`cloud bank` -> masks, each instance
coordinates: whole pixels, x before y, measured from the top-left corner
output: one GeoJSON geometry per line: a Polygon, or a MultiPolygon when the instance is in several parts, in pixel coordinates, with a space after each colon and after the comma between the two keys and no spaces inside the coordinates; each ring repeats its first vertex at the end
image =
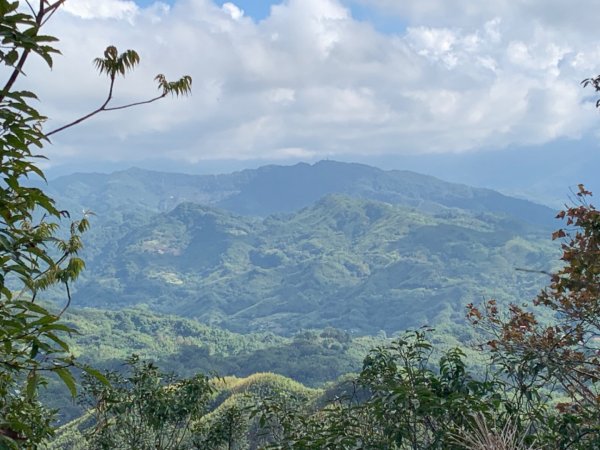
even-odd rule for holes
{"type": "Polygon", "coordinates": [[[370,155],[476,151],[519,145],[539,145],[561,138],[577,139],[593,133],[597,119],[589,93],[580,88],[579,80],[600,73],[600,40],[594,41],[596,26],[585,9],[557,0],[531,0],[484,2],[477,0],[413,0],[400,2],[389,0],[288,0],[273,6],[269,17],[257,22],[232,1],[220,6],[209,0],[176,0],[172,6],[159,2],[143,8],[128,0],[69,0],[65,9],[54,17],[47,31],[60,37],[63,57],[58,57],[51,73],[40,63],[29,65],[27,82],[40,93],[42,110],[52,119],[46,127],[55,128],[100,104],[106,94],[107,81],[95,73],[91,62],[109,44],[138,50],[143,62],[136,72],[117,82],[115,105],[152,97],[157,91],[152,79],[159,72],[172,79],[187,73],[193,77],[193,96],[183,99],[169,99],[133,110],[107,113],[55,137],[49,153],[53,161],[165,158],[193,162],[212,159],[252,159],[325,158],[343,154],[370,155]],[[396,32],[379,32],[377,24],[354,18],[353,9],[358,3],[399,19],[396,32]]]}

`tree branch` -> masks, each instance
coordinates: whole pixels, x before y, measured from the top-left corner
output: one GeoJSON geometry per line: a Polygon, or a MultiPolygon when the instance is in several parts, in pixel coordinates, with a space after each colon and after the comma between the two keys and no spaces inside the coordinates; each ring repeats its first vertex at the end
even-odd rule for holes
{"type": "Polygon", "coordinates": [[[37,15],[36,14],[36,13],[29,0],[25,0],[33,16],[37,15]]]}
{"type": "Polygon", "coordinates": [[[68,282],[65,281],[64,284],[66,288],[67,298],[67,302],[57,316],[60,318],[70,306],[72,299],[70,290],[68,282]]]}
{"type": "Polygon", "coordinates": [[[93,111],[65,125],[51,131],[45,134],[46,137],[59,132],[76,125],[84,121],[101,112],[106,110],[106,107],[112,98],[113,91],[115,79],[114,76],[111,79],[108,95],[105,101],[100,107],[93,111]]]}
{"type": "Polygon", "coordinates": [[[152,103],[163,98],[168,94],[165,93],[161,95],[156,97],[149,100],[137,102],[120,106],[114,107],[105,108],[104,111],[111,111],[125,109],[131,107],[152,103]]]}
{"type": "Polygon", "coordinates": [[[46,137],[62,131],[73,126],[78,124],[84,121],[101,112],[121,110],[141,105],[148,104],[152,103],[165,97],[169,93],[165,92],[158,96],[151,99],[118,106],[114,107],[109,107],[107,106],[111,99],[112,99],[112,95],[114,83],[114,78],[112,78],[110,87],[109,94],[106,100],[100,107],[88,114],[66,125],[60,127],[49,132],[45,134],[46,137]]]}
{"type": "MultiPolygon", "coordinates": [[[[169,94],[177,96],[182,95],[187,95],[191,90],[192,79],[188,74],[177,81],[169,82],[163,74],[156,75],[155,79],[158,83],[158,88],[162,91],[160,95],[147,100],[134,102],[118,106],[110,107],[108,106],[113,97],[113,91],[116,77],[119,75],[124,75],[138,64],[140,59],[138,54],[133,50],[128,50],[120,54],[115,46],[108,46],[104,53],[104,58],[101,57],[94,60],[94,64],[101,74],[105,73],[109,76],[110,82],[110,86],[108,96],[102,105],[93,111],[65,125],[44,134],[46,138],[54,134],[78,124],[103,111],[115,111],[152,103],[165,97],[169,94]]],[[[50,7],[54,8],[58,7],[64,0],[58,0],[50,7]]]]}
{"type": "MultiPolygon", "coordinates": [[[[45,7],[44,0],[40,0],[39,5],[39,9],[37,15],[29,1],[27,3],[32,12],[37,29],[36,32],[47,22],[54,13],[66,0],[58,0],[54,3],[45,7]]],[[[23,67],[28,57],[31,52],[31,48],[25,48],[19,60],[4,87],[0,92],[0,103],[5,99],[7,93],[11,90],[19,75],[23,73],[23,67]]]]}
{"type": "Polygon", "coordinates": [[[45,10],[48,15],[40,24],[40,27],[44,25],[53,15],[58,9],[60,6],[66,2],[66,0],[58,0],[53,4],[49,5],[47,9],[45,10]]]}
{"type": "Polygon", "coordinates": [[[5,99],[6,95],[11,89],[18,77],[22,72],[25,63],[31,51],[30,49],[25,49],[21,55],[21,56],[11,75],[0,93],[0,103],[5,99]]]}
{"type": "Polygon", "coordinates": [[[515,270],[518,271],[523,272],[540,274],[545,275],[552,277],[555,275],[551,273],[546,271],[541,270],[529,269],[516,267],[515,270]]]}

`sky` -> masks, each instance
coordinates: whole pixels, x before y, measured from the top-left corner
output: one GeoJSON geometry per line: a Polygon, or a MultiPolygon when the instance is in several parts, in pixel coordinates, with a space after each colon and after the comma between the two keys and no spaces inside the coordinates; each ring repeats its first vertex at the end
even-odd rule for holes
{"type": "Polygon", "coordinates": [[[600,113],[595,109],[596,93],[579,85],[582,79],[600,74],[600,33],[593,12],[600,4],[600,0],[290,0],[279,1],[243,0],[228,2],[208,0],[69,0],[48,24],[46,32],[60,38],[61,55],[50,72],[40,61],[31,61],[23,84],[37,91],[41,100],[40,109],[50,118],[46,125],[48,131],[78,117],[104,102],[108,81],[97,74],[91,62],[110,44],[121,50],[134,48],[142,57],[138,69],[116,82],[114,106],[156,96],[155,74],[164,73],[170,80],[186,74],[193,77],[193,94],[187,98],[166,98],[153,104],[117,112],[104,113],[79,126],[54,136],[48,151],[47,169],[107,170],[131,165],[186,171],[232,170],[264,164],[338,159],[427,172],[452,180],[541,195],[554,185],[556,196],[577,182],[596,183],[596,167],[600,167],[598,140],[600,113]]]}

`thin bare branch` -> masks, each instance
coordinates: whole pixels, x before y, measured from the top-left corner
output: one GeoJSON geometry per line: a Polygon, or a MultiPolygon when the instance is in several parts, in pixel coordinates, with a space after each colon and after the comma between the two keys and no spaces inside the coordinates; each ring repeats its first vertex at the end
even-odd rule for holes
{"type": "Polygon", "coordinates": [[[67,301],[63,308],[62,309],[58,314],[59,319],[61,317],[69,307],[71,303],[72,298],[68,282],[65,282],[64,284],[66,289],[67,297],[67,301]]]}
{"type": "Polygon", "coordinates": [[[45,25],[48,21],[54,14],[62,4],[64,4],[66,0],[59,0],[52,5],[48,7],[46,11],[47,11],[48,15],[40,24],[40,26],[41,26],[45,25]]]}
{"type": "Polygon", "coordinates": [[[140,105],[148,104],[164,98],[167,94],[166,93],[152,99],[133,103],[119,106],[115,107],[108,107],[103,110],[105,111],[111,111],[124,109],[140,105]]]}
{"type": "Polygon", "coordinates": [[[106,99],[100,107],[93,111],[65,125],[51,131],[45,134],[46,137],[62,131],[78,124],[105,110],[112,97],[114,87],[114,83],[115,79],[112,76],[108,94],[106,99]]]}
{"type": "Polygon", "coordinates": [[[35,16],[37,14],[31,4],[29,0],[25,0],[33,16],[35,16]]]}
{"type": "Polygon", "coordinates": [[[555,276],[551,273],[546,271],[541,270],[529,269],[516,267],[515,270],[518,271],[523,272],[540,274],[550,276],[550,277],[555,276]]]}

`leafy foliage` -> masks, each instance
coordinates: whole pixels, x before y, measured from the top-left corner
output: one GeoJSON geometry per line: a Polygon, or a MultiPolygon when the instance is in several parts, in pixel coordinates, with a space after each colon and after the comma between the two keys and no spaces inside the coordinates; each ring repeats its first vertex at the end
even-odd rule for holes
{"type": "MultiPolygon", "coordinates": [[[[45,180],[44,174],[36,164],[43,156],[34,152],[48,142],[48,136],[89,118],[103,108],[49,133],[42,128],[46,118],[30,105],[37,99],[36,93],[15,89],[15,83],[25,72],[25,63],[31,54],[39,56],[51,67],[58,50],[52,46],[57,38],[41,34],[41,28],[66,0],[40,0],[36,11],[29,1],[26,9],[19,1],[0,0],[0,62],[8,71],[8,78],[0,91],[0,394],[0,446],[14,448],[19,445],[34,446],[52,433],[52,412],[42,406],[37,398],[39,387],[46,383],[45,374],[55,374],[75,396],[76,382],[69,369],[75,363],[64,337],[75,330],[60,321],[61,317],[70,303],[70,285],[85,267],[78,255],[82,247],[81,236],[89,227],[87,215],[71,223],[66,237],[59,230],[61,220],[70,218],[68,213],[57,208],[53,199],[40,188],[32,186],[30,178],[45,180]],[[60,287],[67,302],[57,313],[39,305],[38,293],[53,287],[60,287]]],[[[110,46],[105,55],[110,64],[99,68],[109,70],[111,99],[115,70],[124,73],[124,68],[132,68],[140,58],[131,50],[122,57],[114,58],[116,51],[110,46]]],[[[177,94],[187,94],[192,83],[188,76],[181,85],[177,84],[177,94]]],[[[91,374],[98,375],[93,369],[83,367],[91,374]]]]}
{"type": "Polygon", "coordinates": [[[600,212],[586,200],[591,194],[580,184],[577,196],[579,203],[560,212],[557,217],[566,220],[567,229],[560,229],[553,234],[553,239],[563,239],[562,246],[564,266],[551,276],[551,284],[536,297],[534,305],[551,311],[555,314],[552,321],[541,319],[536,311],[524,306],[511,305],[506,315],[492,300],[485,304],[483,310],[470,305],[469,315],[472,321],[492,334],[488,344],[493,353],[495,362],[500,365],[515,388],[522,395],[526,394],[529,401],[542,386],[565,400],[556,403],[555,407],[560,414],[552,422],[552,441],[558,443],[558,448],[595,448],[600,443],[598,382],[600,378],[600,367],[598,337],[600,333],[600,324],[598,320],[600,309],[600,212]]]}
{"type": "MultiPolygon", "coordinates": [[[[516,409],[502,379],[481,378],[470,373],[460,350],[452,349],[441,356],[438,366],[431,361],[433,348],[422,331],[405,334],[390,345],[376,348],[370,352],[358,377],[346,377],[325,390],[309,389],[289,379],[273,374],[255,374],[247,378],[226,377],[211,380],[212,398],[201,403],[205,409],[192,422],[188,439],[179,440],[182,449],[356,449],[464,449],[462,442],[477,427],[487,427],[487,423],[494,423],[495,427],[487,428],[489,437],[499,429],[509,429],[532,441],[531,423],[513,420],[516,409]]],[[[133,424],[137,424],[138,430],[151,419],[132,420],[140,415],[135,409],[158,392],[177,392],[177,381],[170,388],[154,383],[150,389],[152,393],[129,386],[125,396],[115,396],[113,414],[119,415],[106,422],[115,432],[134,429],[133,424]]],[[[89,415],[66,426],[52,448],[79,449],[77,443],[86,432],[95,439],[94,422],[89,415]]],[[[145,448],[146,441],[138,440],[133,444],[118,444],[115,440],[108,443],[108,448],[145,448]]],[[[153,437],[155,430],[141,434],[153,437]]],[[[121,437],[120,442],[126,442],[128,438],[121,437]]],[[[141,370],[148,372],[147,364],[141,370]]],[[[173,399],[174,405],[181,400],[173,399]]]]}
{"type": "Polygon", "coordinates": [[[119,55],[117,48],[113,46],[108,46],[104,53],[104,58],[94,58],[94,64],[100,73],[106,73],[112,81],[118,75],[124,76],[127,71],[131,71],[140,62],[140,58],[136,51],[130,49],[120,54],[119,55]]]}
{"type": "Polygon", "coordinates": [[[59,52],[49,44],[57,39],[39,34],[40,28],[63,2],[40,2],[40,10],[34,15],[21,12],[18,2],[0,0],[0,33],[3,48],[0,56],[2,63],[11,70],[11,75],[0,92],[0,116],[2,123],[0,134],[0,437],[7,446],[17,446],[16,442],[37,443],[51,433],[51,414],[38,402],[37,393],[46,373],[55,373],[72,389],[75,383],[68,369],[74,362],[62,335],[73,332],[72,328],[60,322],[60,313],[53,313],[36,303],[38,293],[54,285],[63,285],[69,297],[69,284],[79,275],[85,264],[76,256],[81,248],[80,234],[88,228],[87,217],[72,223],[69,237],[61,240],[56,234],[60,219],[69,215],[57,209],[53,200],[40,189],[28,186],[23,180],[33,176],[43,177],[43,172],[35,165],[35,160],[42,157],[33,153],[32,148],[41,148],[46,140],[42,127],[45,118],[28,103],[38,98],[33,92],[13,90],[13,85],[23,70],[26,59],[32,53],[39,55],[51,66],[52,56],[59,52]]]}
{"type": "MultiPolygon", "coordinates": [[[[286,376],[311,387],[321,386],[347,373],[355,373],[359,371],[365,354],[369,349],[386,341],[373,337],[352,337],[340,330],[332,329],[305,331],[292,337],[281,337],[268,332],[245,334],[238,334],[206,325],[194,320],[154,313],[140,308],[112,311],[71,309],[63,315],[65,323],[77,328],[78,333],[66,340],[79,362],[99,369],[115,371],[122,370],[124,360],[134,353],[145,359],[154,361],[164,370],[189,378],[197,373],[217,373],[223,376],[247,377],[260,372],[272,372],[286,376]]],[[[58,419],[61,424],[74,419],[84,413],[80,406],[70,403],[68,397],[69,393],[57,383],[51,381],[41,395],[41,400],[50,407],[60,408],[58,419]]]]}
{"type": "Polygon", "coordinates": [[[163,97],[169,94],[176,96],[184,95],[188,95],[191,91],[192,79],[190,76],[185,76],[178,80],[169,82],[163,74],[159,74],[154,78],[158,83],[158,87],[162,92],[163,97]]]}
{"type": "Polygon", "coordinates": [[[96,405],[100,398],[105,398],[111,403],[104,403],[111,411],[100,413],[109,420],[102,424],[110,429],[103,431],[97,428],[97,413],[94,408],[78,419],[64,426],[59,430],[57,438],[47,445],[48,449],[77,450],[96,448],[138,449],[153,445],[159,448],[198,449],[228,449],[255,448],[258,441],[256,437],[257,426],[251,420],[249,408],[261,399],[276,395],[293,395],[305,402],[311,401],[322,394],[321,390],[307,388],[296,382],[282,376],[269,373],[255,374],[246,378],[229,377],[208,379],[200,375],[184,380],[158,370],[153,364],[133,358],[126,364],[130,371],[126,376],[114,373],[107,374],[114,382],[108,389],[95,382],[86,386],[84,397],[88,404],[96,405]],[[184,422],[181,415],[164,417],[165,413],[157,410],[167,397],[172,397],[172,403],[162,405],[168,412],[177,409],[182,415],[188,414],[184,422]],[[191,390],[198,395],[199,404],[192,404],[189,394],[192,385],[200,390],[191,390]],[[160,415],[164,420],[159,423],[154,420],[160,415]],[[189,390],[180,390],[186,383],[189,390]],[[184,406],[188,407],[176,409],[174,405],[184,406]],[[136,438],[140,431],[143,436],[136,438]],[[157,437],[162,433],[162,441],[157,437]]]}
{"type": "Polygon", "coordinates": [[[389,346],[374,349],[365,360],[363,370],[350,391],[315,412],[302,413],[302,408],[293,407],[293,413],[286,413],[281,402],[268,400],[256,409],[261,422],[269,431],[270,443],[266,448],[283,449],[301,449],[320,448],[327,449],[378,448],[401,449],[446,449],[459,448],[453,435],[463,428],[472,424],[474,414],[479,413],[487,417],[500,413],[503,408],[496,381],[477,380],[467,372],[460,349],[452,349],[442,356],[436,370],[429,361],[433,349],[422,331],[407,334],[389,346]]]}
{"type": "Polygon", "coordinates": [[[108,374],[109,384],[99,382],[96,378],[88,377],[84,383],[84,399],[92,408],[92,424],[86,437],[89,449],[176,450],[187,448],[184,443],[190,428],[191,422],[202,416],[214,391],[206,376],[197,375],[189,379],[180,379],[174,376],[162,373],[154,364],[141,361],[135,356],[126,361],[132,371],[128,376],[113,372],[108,374]]]}

